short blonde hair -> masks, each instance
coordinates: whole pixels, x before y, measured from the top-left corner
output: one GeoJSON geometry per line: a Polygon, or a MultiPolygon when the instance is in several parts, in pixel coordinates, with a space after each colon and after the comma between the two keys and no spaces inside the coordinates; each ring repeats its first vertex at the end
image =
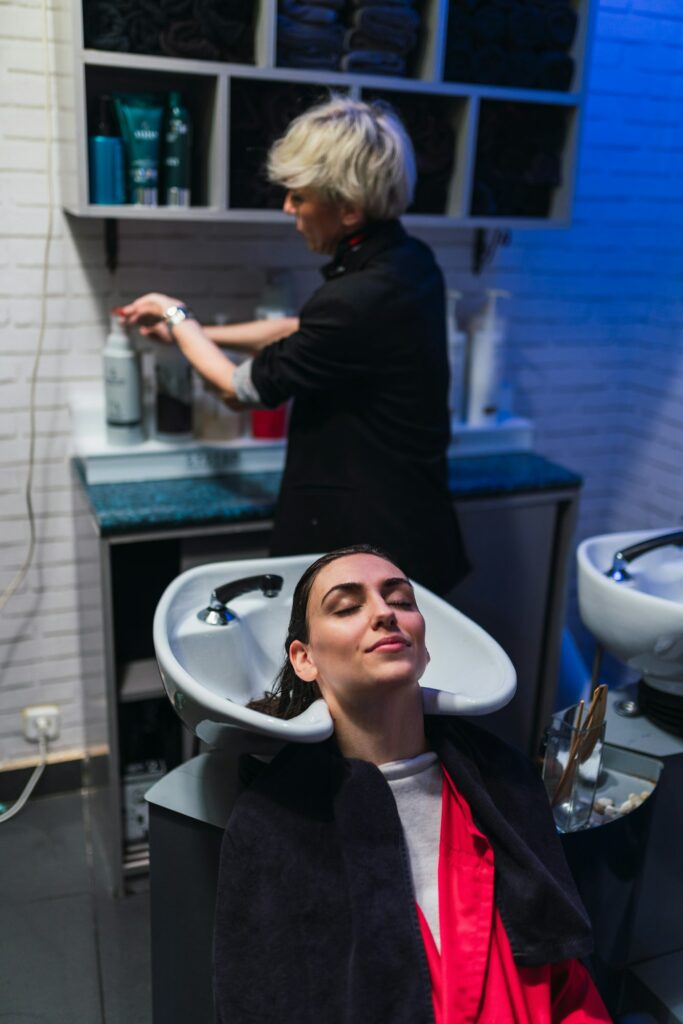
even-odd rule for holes
{"type": "Polygon", "coordinates": [[[327,201],[345,201],[358,205],[371,220],[386,220],[400,216],[412,202],[416,176],[415,158],[412,144],[401,122],[388,104],[381,102],[365,103],[334,94],[330,100],[309,109],[292,121],[285,133],[270,149],[267,168],[270,180],[289,189],[310,188],[327,201]]]}

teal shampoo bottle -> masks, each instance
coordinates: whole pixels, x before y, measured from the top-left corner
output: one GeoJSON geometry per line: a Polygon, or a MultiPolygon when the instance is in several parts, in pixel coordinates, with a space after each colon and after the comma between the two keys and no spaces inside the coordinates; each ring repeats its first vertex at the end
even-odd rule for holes
{"type": "Polygon", "coordinates": [[[187,207],[191,205],[191,164],[192,130],[191,121],[180,92],[172,91],[169,95],[166,114],[164,144],[163,169],[163,193],[166,206],[187,207]]]}
{"type": "Polygon", "coordinates": [[[163,111],[163,106],[156,96],[123,94],[117,93],[113,98],[124,144],[127,168],[127,183],[128,199],[133,205],[157,206],[158,200],[159,154],[163,111]]]}

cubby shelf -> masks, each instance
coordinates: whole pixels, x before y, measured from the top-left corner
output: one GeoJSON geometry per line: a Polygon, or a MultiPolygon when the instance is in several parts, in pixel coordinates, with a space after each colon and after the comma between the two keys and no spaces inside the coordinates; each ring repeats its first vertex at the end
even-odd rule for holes
{"type": "MultiPolygon", "coordinates": [[[[252,64],[113,51],[84,46],[84,17],[79,3],[74,4],[75,160],[73,147],[61,165],[74,171],[63,175],[63,206],[70,214],[81,217],[143,220],[278,223],[286,220],[266,187],[249,163],[266,152],[272,133],[264,126],[257,147],[247,148],[240,143],[239,120],[232,106],[233,96],[253,96],[255,108],[269,89],[284,109],[283,96],[290,96],[293,111],[334,89],[361,98],[379,95],[390,100],[411,129],[411,119],[421,130],[425,112],[453,144],[442,174],[418,182],[417,206],[406,215],[406,223],[425,226],[507,227],[557,228],[570,224],[576,159],[584,94],[585,67],[595,0],[576,0],[567,6],[578,18],[577,34],[567,55],[573,72],[566,92],[444,80],[449,17],[460,6],[447,0],[426,0],[419,5],[424,23],[411,78],[276,66],[276,0],[257,0],[252,64]],[[91,204],[88,195],[87,139],[93,125],[97,96],[114,90],[165,94],[172,88],[182,90],[194,122],[193,206],[186,208],[91,204]],[[539,121],[548,126],[556,148],[552,153],[533,150],[539,121]],[[504,124],[512,123],[515,140],[511,150],[490,137],[493,131],[502,137],[504,124]],[[253,187],[240,188],[240,179],[253,187]]],[[[415,137],[419,170],[422,159],[415,137]]]]}

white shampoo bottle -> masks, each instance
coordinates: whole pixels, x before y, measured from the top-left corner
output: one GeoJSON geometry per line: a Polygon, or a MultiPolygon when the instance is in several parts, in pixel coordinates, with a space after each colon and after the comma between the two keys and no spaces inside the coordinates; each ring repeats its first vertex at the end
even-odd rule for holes
{"type": "Polygon", "coordinates": [[[140,358],[127,329],[120,323],[117,315],[112,314],[110,329],[103,351],[103,362],[107,441],[115,445],[132,445],[140,443],[144,438],[142,423],[142,394],[140,358]]]}
{"type": "Polygon", "coordinates": [[[511,293],[498,289],[488,289],[486,303],[482,312],[471,319],[469,334],[469,373],[467,403],[467,423],[472,426],[483,426],[495,423],[497,418],[502,367],[502,346],[505,330],[504,320],[499,315],[497,303],[500,298],[509,298],[511,293]]]}

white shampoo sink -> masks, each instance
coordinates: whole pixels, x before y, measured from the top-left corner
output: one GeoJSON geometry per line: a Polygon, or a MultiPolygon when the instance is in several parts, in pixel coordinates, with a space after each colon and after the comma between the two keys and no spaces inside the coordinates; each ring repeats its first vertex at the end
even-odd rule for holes
{"type": "Polygon", "coordinates": [[[683,693],[683,550],[670,544],[654,548],[625,563],[628,579],[616,580],[605,575],[612,567],[615,554],[642,542],[669,535],[672,531],[656,530],[607,534],[590,538],[580,544],[577,553],[579,611],[584,624],[610,653],[641,673],[646,682],[660,691],[674,694],[683,693]]]}
{"type": "MultiPolygon", "coordinates": [[[[287,740],[316,743],[328,737],[334,729],[325,701],[318,700],[302,714],[289,720],[277,719],[244,706],[270,689],[284,658],[284,642],[290,615],[293,589],[303,572],[316,555],[232,561],[207,564],[182,573],[169,585],[158,604],[154,621],[155,651],[166,693],[183,721],[200,739],[214,747],[224,746],[237,729],[287,740]],[[212,591],[234,580],[264,574],[277,574],[283,578],[282,590],[272,599],[256,590],[229,600],[229,608],[238,616],[227,625],[210,625],[197,616],[208,604],[212,591]]],[[[517,679],[511,661],[499,645],[478,625],[423,587],[415,585],[416,598],[427,624],[427,644],[432,659],[421,682],[426,713],[482,715],[503,707],[514,694],[517,679]]]]}

